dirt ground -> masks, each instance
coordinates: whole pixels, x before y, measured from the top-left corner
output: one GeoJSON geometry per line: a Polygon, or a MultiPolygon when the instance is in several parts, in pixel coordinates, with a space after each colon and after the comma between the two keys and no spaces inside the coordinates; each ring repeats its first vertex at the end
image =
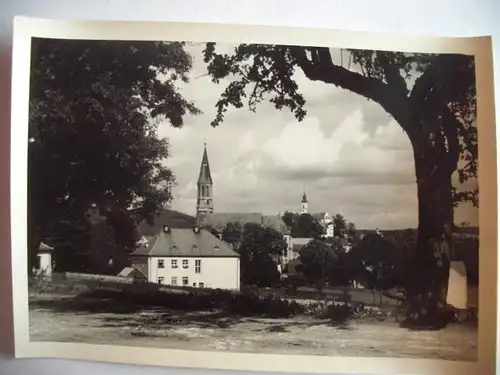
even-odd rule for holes
{"type": "Polygon", "coordinates": [[[56,300],[54,296],[40,296],[30,299],[30,334],[33,341],[79,342],[84,343],[199,350],[285,354],[296,354],[342,356],[367,356],[436,359],[475,361],[477,354],[477,328],[460,325],[451,325],[439,331],[411,331],[399,327],[396,323],[352,321],[348,324],[334,326],[329,321],[305,317],[286,319],[241,318],[212,312],[197,312],[191,313],[149,309],[116,311],[112,313],[99,309],[77,311],[58,307],[64,305],[64,299],[56,300]]]}

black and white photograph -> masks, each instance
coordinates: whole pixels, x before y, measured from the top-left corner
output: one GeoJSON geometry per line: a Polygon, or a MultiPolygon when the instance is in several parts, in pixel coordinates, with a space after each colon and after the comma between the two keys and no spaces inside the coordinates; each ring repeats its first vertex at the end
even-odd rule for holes
{"type": "Polygon", "coordinates": [[[32,37],[31,41],[27,151],[27,263],[30,341],[89,344],[215,352],[345,357],[365,357],[476,362],[478,358],[480,247],[479,202],[483,203],[478,175],[481,124],[477,120],[476,57],[461,53],[432,53],[287,44],[228,43],[215,40],[106,40],[32,37]]]}

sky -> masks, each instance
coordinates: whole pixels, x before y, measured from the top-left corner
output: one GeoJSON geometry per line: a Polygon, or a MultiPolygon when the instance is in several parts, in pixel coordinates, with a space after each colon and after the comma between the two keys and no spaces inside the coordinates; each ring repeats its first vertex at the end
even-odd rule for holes
{"type": "MultiPolygon", "coordinates": [[[[362,229],[400,229],[417,227],[417,200],[413,158],[409,139],[398,124],[379,105],[351,92],[320,82],[309,81],[299,69],[294,77],[306,101],[307,117],[299,123],[288,110],[277,111],[270,103],[262,103],[255,113],[245,108],[239,109],[229,108],[223,123],[214,129],[210,124],[216,113],[215,104],[229,81],[223,81],[217,85],[206,74],[206,66],[202,60],[202,44],[187,47],[194,60],[190,83],[179,87],[186,99],[194,102],[203,114],[186,116],[183,128],[178,129],[165,122],[160,123],[159,136],[169,138],[171,155],[165,163],[175,173],[177,185],[173,190],[172,209],[194,215],[196,206],[197,181],[205,140],[214,184],[214,207],[216,212],[259,212],[264,214],[275,215],[288,211],[299,212],[303,191],[307,194],[310,213],[327,211],[331,215],[339,213],[362,229]]],[[[470,204],[462,204],[455,212],[456,222],[477,225],[478,213],[470,204]]],[[[233,45],[217,45],[217,51],[232,51],[233,45]]],[[[339,58],[340,51],[332,51],[332,56],[339,58]]]]}

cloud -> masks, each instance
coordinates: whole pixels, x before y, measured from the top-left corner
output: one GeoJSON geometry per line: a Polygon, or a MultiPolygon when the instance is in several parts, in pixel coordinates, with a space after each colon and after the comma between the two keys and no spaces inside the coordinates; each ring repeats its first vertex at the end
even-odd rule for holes
{"type": "MultiPolygon", "coordinates": [[[[408,138],[401,128],[379,105],[351,92],[320,82],[311,82],[299,69],[294,76],[306,101],[307,117],[299,123],[287,109],[278,111],[269,103],[262,103],[254,114],[246,108],[228,110],[225,121],[216,128],[209,126],[216,113],[215,105],[228,80],[216,86],[205,74],[206,68],[201,59],[201,46],[189,47],[194,59],[191,83],[182,87],[183,94],[203,111],[202,115],[186,117],[184,127],[176,130],[166,123],[160,124],[159,134],[170,139],[172,156],[165,162],[173,171],[177,179],[172,208],[191,214],[195,214],[196,186],[204,142],[207,142],[209,160],[214,181],[214,206],[218,212],[262,212],[268,214],[277,214],[286,210],[298,211],[303,190],[307,192],[310,210],[342,214],[361,228],[398,228],[417,227],[417,198],[412,148],[408,138]]],[[[477,223],[477,210],[465,205],[456,210],[457,220],[477,223]]],[[[334,58],[339,59],[339,52],[332,51],[334,58]]],[[[230,51],[234,46],[219,46],[230,51]]]]}

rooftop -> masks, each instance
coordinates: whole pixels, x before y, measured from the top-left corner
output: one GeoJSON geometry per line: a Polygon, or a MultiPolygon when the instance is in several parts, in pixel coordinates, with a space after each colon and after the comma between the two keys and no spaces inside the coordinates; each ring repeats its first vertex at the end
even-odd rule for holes
{"type": "Polygon", "coordinates": [[[154,257],[239,257],[239,254],[232,250],[230,246],[215,236],[207,230],[191,228],[172,228],[168,227],[150,240],[147,244],[139,247],[132,255],[138,255],[154,257]]]}

